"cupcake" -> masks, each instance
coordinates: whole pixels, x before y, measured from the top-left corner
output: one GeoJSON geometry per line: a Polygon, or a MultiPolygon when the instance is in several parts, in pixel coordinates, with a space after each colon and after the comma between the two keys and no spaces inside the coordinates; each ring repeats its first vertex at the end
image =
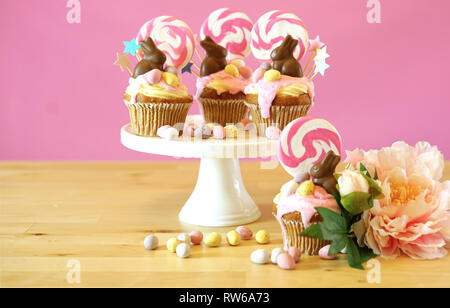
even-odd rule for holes
{"type": "Polygon", "coordinates": [[[242,63],[239,59],[227,64],[226,58],[227,54],[227,50],[213,41],[208,35],[200,44],[206,50],[206,56],[201,65],[200,72],[200,78],[197,79],[197,87],[196,98],[199,103],[199,107],[205,121],[209,123],[217,123],[223,126],[240,122],[247,114],[247,108],[245,104],[245,98],[244,89],[249,84],[252,71],[242,63]]]}
{"type": "Polygon", "coordinates": [[[288,35],[283,41],[281,45],[272,51],[271,56],[273,64],[265,63],[254,72],[251,83],[245,88],[246,102],[253,120],[257,126],[259,135],[264,135],[266,128],[270,126],[276,126],[281,130],[290,122],[295,119],[306,115],[313,104],[314,92],[314,84],[310,79],[303,77],[303,72],[299,62],[293,56],[293,51],[299,42],[288,35]]]}
{"type": "Polygon", "coordinates": [[[177,123],[184,123],[189,109],[194,99],[188,93],[187,88],[182,82],[176,69],[170,66],[164,67],[166,57],[164,53],[158,49],[150,37],[146,40],[139,43],[145,56],[136,66],[133,73],[133,77],[129,79],[129,85],[124,96],[124,100],[129,110],[131,124],[132,128],[136,134],[144,136],[156,136],[158,128],[165,125],[169,125],[173,126],[177,123]]]}
{"type": "Polygon", "coordinates": [[[322,218],[315,208],[319,207],[323,207],[339,213],[339,206],[331,193],[335,191],[337,183],[333,176],[334,170],[341,158],[330,151],[321,162],[312,167],[310,173],[299,176],[283,185],[280,192],[274,199],[273,214],[279,222],[281,226],[284,240],[284,248],[295,247],[299,248],[301,252],[310,255],[317,255],[320,249],[330,243],[324,240],[309,237],[301,235],[302,231],[314,224],[322,222],[322,218]]]}

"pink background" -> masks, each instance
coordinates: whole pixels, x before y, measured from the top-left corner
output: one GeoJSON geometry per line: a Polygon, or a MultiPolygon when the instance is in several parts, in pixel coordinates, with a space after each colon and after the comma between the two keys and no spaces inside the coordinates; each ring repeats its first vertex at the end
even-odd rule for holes
{"type": "MultiPolygon", "coordinates": [[[[174,15],[184,20],[197,32],[203,20],[212,10],[222,7],[241,9],[255,21],[262,14],[273,9],[288,10],[300,16],[307,26],[311,37],[320,36],[328,45],[330,67],[325,78],[315,78],[317,92],[316,103],[310,114],[326,118],[340,130],[346,150],[356,147],[367,149],[389,145],[396,140],[404,140],[412,144],[422,139],[437,145],[450,160],[449,122],[450,108],[449,64],[450,46],[450,0],[421,1],[401,0],[381,0],[381,24],[368,24],[366,0],[221,1],[219,6],[213,1],[81,0],[81,24],[69,24],[66,20],[66,0],[46,0],[16,1],[10,0],[0,2],[0,30],[2,42],[0,52],[0,159],[11,160],[118,160],[165,159],[158,156],[150,156],[126,150],[120,143],[119,128],[128,121],[127,111],[121,100],[129,75],[113,65],[115,53],[124,51],[123,40],[130,40],[145,21],[159,15],[174,15]]],[[[194,93],[194,76],[184,74],[184,80],[194,93]]],[[[246,62],[255,67],[258,63],[251,58],[246,62]]],[[[197,105],[190,112],[197,113],[197,105]]]]}

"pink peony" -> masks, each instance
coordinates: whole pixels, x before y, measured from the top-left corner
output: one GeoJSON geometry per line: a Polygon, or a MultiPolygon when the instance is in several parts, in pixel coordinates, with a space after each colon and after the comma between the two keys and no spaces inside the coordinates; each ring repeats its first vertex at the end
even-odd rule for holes
{"type": "Polygon", "coordinates": [[[365,212],[360,223],[354,227],[360,246],[363,242],[377,254],[385,258],[396,258],[402,252],[414,259],[434,259],[444,257],[447,253],[446,244],[450,239],[450,216],[448,211],[450,203],[450,181],[440,182],[443,173],[444,163],[443,156],[436,148],[425,142],[419,142],[413,147],[403,142],[396,142],[391,147],[366,152],[358,150],[351,152],[350,159],[346,161],[350,170],[363,163],[373,177],[376,168],[385,199],[375,200],[373,208],[365,212]]]}

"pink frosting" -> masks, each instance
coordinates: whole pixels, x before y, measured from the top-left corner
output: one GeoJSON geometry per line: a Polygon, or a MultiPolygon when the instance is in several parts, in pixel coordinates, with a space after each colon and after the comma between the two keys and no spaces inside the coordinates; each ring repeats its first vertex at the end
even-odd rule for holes
{"type": "MultiPolygon", "coordinates": [[[[235,77],[229,74],[223,70],[216,73],[206,76],[197,79],[196,85],[197,89],[195,97],[198,99],[206,86],[211,81],[216,78],[221,79],[222,83],[228,88],[228,92],[232,94],[236,94],[240,92],[244,92],[245,87],[250,83],[249,79],[245,78],[241,75],[235,77]]],[[[248,77],[252,76],[250,73],[248,77]]]]}
{"type": "Polygon", "coordinates": [[[263,118],[270,118],[270,109],[273,101],[277,93],[281,87],[289,86],[293,84],[302,84],[307,86],[309,96],[313,99],[315,95],[314,90],[314,85],[312,81],[307,78],[303,77],[299,78],[282,75],[280,79],[276,81],[272,81],[268,82],[262,78],[251,84],[247,86],[244,92],[247,94],[251,87],[256,86],[258,93],[258,102],[261,110],[261,114],[263,118]]]}
{"type": "MultiPolygon", "coordinates": [[[[307,227],[311,226],[310,225],[310,221],[313,216],[317,211],[316,208],[321,207],[327,208],[338,213],[339,213],[339,209],[337,203],[332,195],[327,193],[323,188],[319,186],[315,186],[314,193],[309,196],[299,196],[295,193],[292,194],[281,199],[277,207],[277,219],[280,223],[284,235],[286,238],[286,227],[281,219],[284,215],[298,211],[301,215],[303,224],[307,227]]],[[[287,245],[287,241],[285,241],[285,249],[288,249],[287,245]]]]}

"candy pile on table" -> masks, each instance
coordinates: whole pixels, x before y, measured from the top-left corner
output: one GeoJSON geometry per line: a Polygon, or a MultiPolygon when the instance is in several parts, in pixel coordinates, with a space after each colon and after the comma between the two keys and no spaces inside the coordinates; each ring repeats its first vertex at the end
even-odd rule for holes
{"type": "MultiPolygon", "coordinates": [[[[203,233],[197,229],[189,233],[181,233],[174,237],[168,239],[166,243],[167,250],[176,254],[180,258],[189,258],[191,255],[191,246],[204,244],[203,245],[210,248],[219,246],[223,243],[223,238],[221,234],[217,232],[213,232],[208,234],[204,237],[203,233]]],[[[277,247],[270,252],[266,249],[258,249],[252,252],[250,256],[251,262],[261,265],[271,263],[276,264],[282,269],[291,270],[295,268],[295,264],[300,261],[301,255],[299,248],[291,247],[286,251],[279,247],[277,247]]],[[[239,246],[242,240],[251,240],[253,237],[253,233],[247,226],[240,226],[233,230],[229,231],[225,236],[225,242],[230,246],[239,246]]],[[[157,236],[153,234],[147,236],[144,240],[144,247],[148,250],[154,250],[158,248],[159,241],[157,236]]],[[[270,233],[266,230],[258,230],[255,235],[255,241],[262,245],[270,243],[270,233]]],[[[328,256],[329,245],[322,248],[319,254],[322,259],[330,260],[335,258],[335,256],[328,256]]]]}

